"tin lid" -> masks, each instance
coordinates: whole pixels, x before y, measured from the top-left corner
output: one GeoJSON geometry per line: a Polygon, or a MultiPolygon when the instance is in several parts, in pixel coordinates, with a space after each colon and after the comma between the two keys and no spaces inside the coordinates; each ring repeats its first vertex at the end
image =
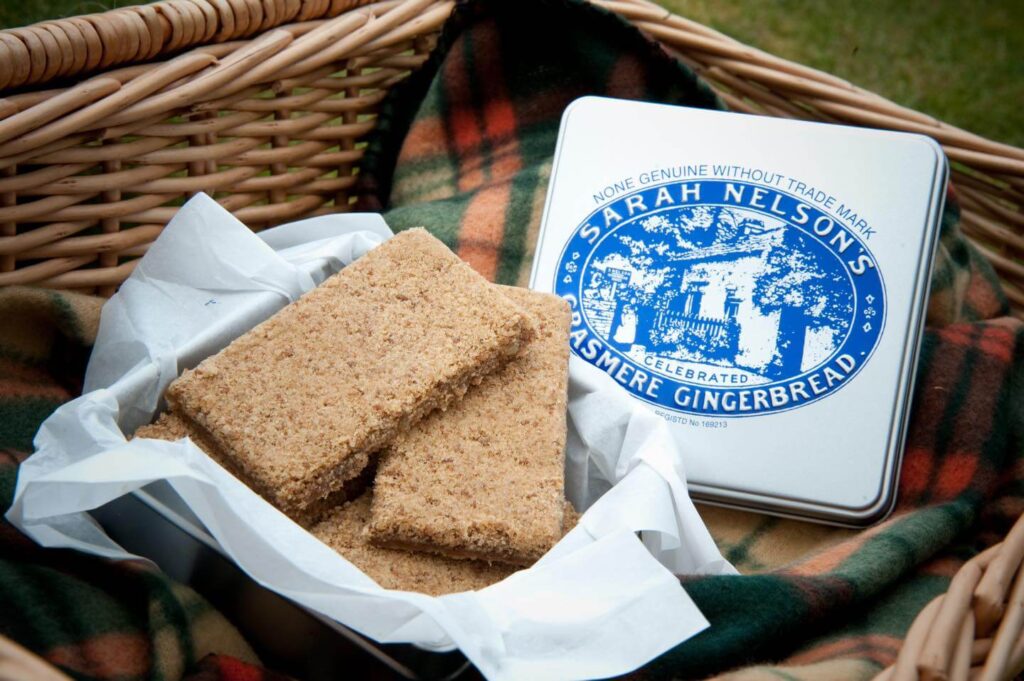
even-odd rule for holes
{"type": "Polygon", "coordinates": [[[892,505],[946,181],[946,162],[939,145],[925,136],[592,97],[576,100],[564,113],[530,286],[562,295],[573,306],[572,352],[607,372],[634,398],[648,405],[671,424],[683,455],[692,495],[712,502],[845,524],[863,524],[883,518],[892,505]]]}

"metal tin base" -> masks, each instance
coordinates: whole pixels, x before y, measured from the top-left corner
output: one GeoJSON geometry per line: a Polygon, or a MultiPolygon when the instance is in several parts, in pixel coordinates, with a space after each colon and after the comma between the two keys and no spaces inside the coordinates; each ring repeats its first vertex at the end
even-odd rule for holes
{"type": "Polygon", "coordinates": [[[340,678],[445,680],[481,678],[460,652],[440,653],[428,652],[410,645],[378,644],[339,624],[313,613],[262,587],[212,547],[212,538],[188,517],[188,512],[165,483],[155,483],[135,493],[117,499],[96,510],[92,514],[112,538],[127,550],[151,560],[173,579],[188,585],[206,598],[236,626],[268,667],[308,681],[333,681],[340,678]]]}

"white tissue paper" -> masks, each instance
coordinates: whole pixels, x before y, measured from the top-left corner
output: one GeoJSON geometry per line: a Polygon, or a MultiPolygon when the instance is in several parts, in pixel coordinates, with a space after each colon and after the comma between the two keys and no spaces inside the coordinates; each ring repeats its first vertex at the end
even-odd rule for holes
{"type": "Polygon", "coordinates": [[[219,549],[261,585],[382,643],[410,643],[438,651],[457,647],[491,679],[608,677],[628,672],[708,627],[706,621],[673,574],[735,574],[719,553],[688,496],[681,459],[664,421],[625,396],[607,375],[576,359],[571,360],[566,495],[583,515],[578,525],[535,565],[483,590],[437,597],[386,590],[240,483],[186,439],[172,442],[124,437],[159,413],[165,388],[177,376],[392,235],[380,215],[366,214],[327,216],[292,223],[255,235],[208,196],[199,195],[183,206],[115,296],[103,308],[100,329],[85,380],[85,395],[63,406],[44,422],[35,440],[36,453],[22,464],[8,520],[43,546],[72,548],[113,559],[134,558],[109,538],[87,512],[155,481],[166,480],[216,541],[219,549]]]}

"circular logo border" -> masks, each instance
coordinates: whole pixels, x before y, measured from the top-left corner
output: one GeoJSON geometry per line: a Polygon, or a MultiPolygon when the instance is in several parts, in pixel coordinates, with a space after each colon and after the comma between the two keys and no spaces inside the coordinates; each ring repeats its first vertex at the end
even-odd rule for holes
{"type": "Polygon", "coordinates": [[[589,363],[605,370],[632,395],[652,405],[677,413],[708,418],[748,418],[798,409],[836,393],[855,378],[874,355],[884,333],[888,300],[884,278],[874,255],[863,240],[836,215],[783,190],[754,182],[714,177],[698,177],[648,185],[603,203],[585,217],[575,228],[559,254],[552,290],[571,304],[573,316],[571,333],[585,331],[588,339],[597,339],[603,353],[611,353],[617,360],[616,369],[610,370],[580,352],[578,343],[570,341],[571,351],[589,363]],[[598,334],[591,325],[582,306],[582,279],[594,254],[602,243],[620,229],[650,215],[687,206],[723,206],[763,214],[814,240],[839,260],[855,294],[850,325],[841,341],[829,357],[808,370],[767,383],[739,388],[703,385],[672,377],[642,365],[598,334]],[[792,384],[822,372],[842,354],[855,334],[861,308],[860,300],[864,285],[858,287],[850,264],[810,227],[818,216],[828,217],[835,228],[840,226],[875,266],[868,268],[877,278],[877,289],[880,295],[878,326],[863,332],[870,341],[852,369],[835,385],[798,401],[794,391],[784,405],[761,408],[723,410],[721,397],[726,393],[737,395],[760,390],[763,395],[781,387],[793,392],[792,384]],[[702,183],[751,187],[782,197],[805,207],[810,217],[802,225],[768,210],[743,203],[703,200],[686,201],[667,207],[641,211],[608,228],[591,225],[594,217],[634,196],[663,188],[702,183]],[[652,396],[647,392],[633,388],[628,380],[617,377],[623,364],[657,378],[671,388],[668,395],[652,396]],[[719,409],[704,410],[680,405],[675,397],[681,387],[695,392],[694,400],[704,391],[717,392],[719,409]],[[587,257],[570,272],[565,266],[573,260],[566,255],[574,250],[585,252],[587,257]],[[587,226],[599,232],[590,242],[580,235],[587,226]]]}

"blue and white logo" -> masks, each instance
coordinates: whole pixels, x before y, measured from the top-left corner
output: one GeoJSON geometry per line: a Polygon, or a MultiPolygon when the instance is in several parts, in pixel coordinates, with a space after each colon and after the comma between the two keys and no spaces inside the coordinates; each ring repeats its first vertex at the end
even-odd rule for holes
{"type": "Polygon", "coordinates": [[[554,290],[573,306],[572,352],[605,371],[637,397],[663,408],[695,415],[750,416],[796,408],[826,396],[848,383],[869,359],[879,339],[885,320],[884,284],[871,251],[840,219],[778,189],[739,181],[700,179],[648,187],[604,204],[576,228],[560,257],[554,290]]]}

